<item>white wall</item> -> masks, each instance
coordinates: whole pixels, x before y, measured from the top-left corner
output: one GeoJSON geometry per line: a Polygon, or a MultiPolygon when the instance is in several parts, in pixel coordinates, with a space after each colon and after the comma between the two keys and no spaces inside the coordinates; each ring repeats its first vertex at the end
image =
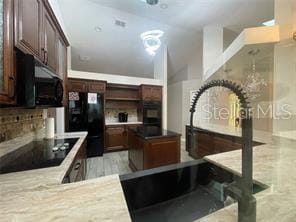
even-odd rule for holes
{"type": "Polygon", "coordinates": [[[182,110],[183,104],[183,82],[178,82],[170,85],[168,85],[168,129],[175,132],[182,134],[183,118],[182,110]]]}
{"type": "Polygon", "coordinates": [[[167,96],[168,88],[167,90],[168,76],[168,53],[167,46],[165,45],[163,45],[154,58],[154,79],[162,81],[163,86],[163,90],[162,109],[162,127],[165,129],[167,129],[167,121],[168,123],[167,116],[167,108],[168,104],[167,100],[167,96]]]}
{"type": "Polygon", "coordinates": [[[195,80],[191,80],[183,81],[183,86],[182,95],[183,99],[182,104],[182,114],[183,112],[182,119],[182,134],[185,139],[185,125],[189,124],[190,122],[190,112],[191,102],[190,94],[192,90],[198,90],[202,85],[202,81],[201,79],[197,79],[195,80]]]}
{"type": "Polygon", "coordinates": [[[273,124],[273,130],[274,134],[278,135],[286,131],[296,131],[296,101],[295,99],[296,91],[296,41],[292,38],[294,30],[296,32],[296,1],[291,0],[287,0],[283,1],[275,0],[275,20],[276,24],[280,26],[280,43],[276,44],[274,50],[274,104],[276,108],[275,112],[277,116],[282,116],[285,114],[278,108],[283,105],[288,104],[289,110],[294,115],[292,119],[285,120],[281,119],[280,120],[274,119],[273,124]]]}
{"type": "Polygon", "coordinates": [[[93,80],[99,80],[106,81],[110,83],[121,84],[138,85],[145,84],[158,85],[162,86],[164,81],[157,79],[141,78],[124,76],[108,74],[100,73],[85,72],[72,70],[68,70],[68,77],[71,78],[77,78],[93,80]]]}
{"type": "Polygon", "coordinates": [[[197,79],[198,80],[190,80],[182,81],[168,85],[168,129],[179,133],[182,134],[182,138],[185,139],[185,127],[188,123],[189,125],[190,116],[190,112],[189,112],[191,104],[190,93],[193,90],[197,90],[201,87],[202,81],[197,79]]]}
{"type": "Polygon", "coordinates": [[[211,67],[214,61],[222,55],[223,51],[223,44],[224,46],[223,39],[223,27],[213,26],[208,26],[203,29],[203,73],[205,74],[207,70],[211,67]]]}

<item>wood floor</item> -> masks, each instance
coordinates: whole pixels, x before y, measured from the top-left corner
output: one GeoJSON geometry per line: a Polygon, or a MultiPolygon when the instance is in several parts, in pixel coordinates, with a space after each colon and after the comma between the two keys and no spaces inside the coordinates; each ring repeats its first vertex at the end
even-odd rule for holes
{"type": "MultiPolygon", "coordinates": [[[[119,152],[115,152],[104,154],[105,155],[101,157],[89,158],[87,160],[87,172],[86,179],[91,179],[114,174],[118,174],[120,175],[130,173],[132,172],[128,165],[128,152],[126,151],[123,151],[119,152]]],[[[183,144],[181,147],[181,162],[185,162],[194,160],[188,155],[189,154],[185,151],[185,147],[183,144]]]]}

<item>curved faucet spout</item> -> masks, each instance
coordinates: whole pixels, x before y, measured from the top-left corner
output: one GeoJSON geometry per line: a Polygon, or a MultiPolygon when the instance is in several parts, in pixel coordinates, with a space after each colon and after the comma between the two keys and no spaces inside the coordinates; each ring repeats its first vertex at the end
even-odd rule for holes
{"type": "Polygon", "coordinates": [[[227,80],[214,80],[209,82],[202,86],[194,96],[190,111],[191,114],[190,119],[190,125],[191,141],[192,147],[196,147],[196,140],[194,134],[193,118],[196,111],[196,106],[198,101],[203,93],[209,89],[215,87],[222,87],[226,88],[230,90],[237,95],[241,105],[242,131],[242,178],[234,184],[227,188],[229,192],[233,194],[234,198],[238,201],[238,222],[256,222],[256,201],[253,195],[253,151],[252,147],[253,139],[253,134],[252,117],[250,104],[246,95],[243,90],[241,86],[227,80]],[[237,188],[241,191],[239,192],[231,192],[237,188]]]}

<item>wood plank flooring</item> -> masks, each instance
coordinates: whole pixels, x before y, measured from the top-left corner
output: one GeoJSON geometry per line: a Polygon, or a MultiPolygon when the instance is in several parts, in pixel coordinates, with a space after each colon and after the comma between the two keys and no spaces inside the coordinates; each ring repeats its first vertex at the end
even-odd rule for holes
{"type": "MultiPolygon", "coordinates": [[[[128,151],[123,151],[119,152],[106,153],[102,157],[88,158],[87,161],[87,172],[86,179],[91,179],[100,177],[114,174],[118,174],[120,175],[130,173],[132,172],[128,164],[128,151]]],[[[188,155],[188,154],[185,149],[185,146],[182,142],[181,151],[181,162],[185,162],[194,160],[188,155]]]]}

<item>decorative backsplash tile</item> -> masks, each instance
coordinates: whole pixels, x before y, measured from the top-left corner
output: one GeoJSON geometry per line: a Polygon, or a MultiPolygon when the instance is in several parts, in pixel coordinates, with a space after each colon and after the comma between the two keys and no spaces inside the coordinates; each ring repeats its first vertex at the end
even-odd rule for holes
{"type": "Polygon", "coordinates": [[[26,134],[40,129],[44,128],[44,119],[46,118],[47,114],[46,110],[38,109],[33,109],[35,110],[29,109],[1,109],[0,112],[0,142],[1,142],[15,138],[26,134]]]}
{"type": "Polygon", "coordinates": [[[114,123],[118,122],[118,113],[121,112],[127,112],[128,114],[128,122],[138,122],[138,118],[137,109],[106,109],[105,112],[105,121],[108,123],[114,123]]]}

